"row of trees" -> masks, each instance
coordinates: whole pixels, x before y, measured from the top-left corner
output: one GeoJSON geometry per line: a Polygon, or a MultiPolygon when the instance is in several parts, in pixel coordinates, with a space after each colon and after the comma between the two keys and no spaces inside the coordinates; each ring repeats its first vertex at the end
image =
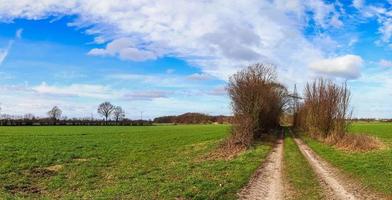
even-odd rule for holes
{"type": "Polygon", "coordinates": [[[185,124],[198,124],[217,123],[221,124],[226,123],[231,123],[232,117],[228,116],[219,115],[217,116],[213,116],[201,113],[183,113],[185,114],[177,115],[165,116],[154,118],[153,122],[156,123],[164,123],[185,124]]]}
{"type": "MultiPolygon", "coordinates": [[[[123,107],[113,105],[109,102],[102,102],[98,107],[97,112],[103,117],[104,117],[106,123],[112,116],[113,121],[114,119],[116,123],[124,119],[125,117],[125,111],[121,108],[123,107]]],[[[55,106],[47,113],[49,118],[55,121],[59,120],[60,119],[62,115],[62,110],[57,106],[55,106]]]]}
{"type": "Polygon", "coordinates": [[[37,125],[85,125],[89,126],[92,125],[96,126],[105,125],[125,125],[129,126],[152,125],[152,121],[148,120],[133,120],[125,118],[125,113],[123,109],[119,106],[114,105],[109,102],[104,102],[99,105],[97,109],[97,113],[103,118],[99,119],[96,119],[92,117],[78,118],[69,118],[62,116],[63,112],[58,106],[54,106],[52,109],[47,112],[48,118],[43,118],[37,117],[32,114],[27,114],[23,116],[14,116],[2,114],[0,118],[0,126],[14,126],[37,125]]]}

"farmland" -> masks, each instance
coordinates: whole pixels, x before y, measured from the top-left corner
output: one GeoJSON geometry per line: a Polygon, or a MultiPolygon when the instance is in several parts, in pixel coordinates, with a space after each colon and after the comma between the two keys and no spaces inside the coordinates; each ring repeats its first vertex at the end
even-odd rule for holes
{"type": "Polygon", "coordinates": [[[270,149],[269,145],[260,144],[253,148],[228,161],[208,159],[208,155],[229,132],[229,125],[194,125],[182,126],[116,127],[97,127],[91,126],[65,127],[0,127],[0,199],[27,198],[60,199],[111,199],[115,198],[126,199],[173,199],[177,197],[200,199],[235,199],[237,191],[247,183],[250,176],[260,164],[270,149]]]}
{"type": "Polygon", "coordinates": [[[306,141],[311,148],[322,157],[348,174],[365,185],[368,186],[374,190],[387,195],[392,196],[392,185],[386,183],[392,183],[392,123],[354,123],[350,128],[351,134],[365,133],[366,134],[375,136],[383,141],[385,147],[382,149],[364,153],[352,153],[336,149],[330,146],[312,139],[306,137],[306,141]]]}

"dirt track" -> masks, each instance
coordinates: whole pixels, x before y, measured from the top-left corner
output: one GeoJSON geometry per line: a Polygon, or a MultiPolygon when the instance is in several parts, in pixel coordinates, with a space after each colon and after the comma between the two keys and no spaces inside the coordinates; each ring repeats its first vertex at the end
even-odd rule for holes
{"type": "MultiPolygon", "coordinates": [[[[383,197],[373,193],[374,192],[369,191],[360,184],[349,179],[338,170],[322,159],[317,155],[304,143],[299,138],[294,138],[295,143],[297,144],[301,152],[308,161],[317,176],[324,191],[326,199],[342,200],[367,199],[365,200],[380,199],[384,199],[383,197]]],[[[248,184],[239,194],[239,199],[266,200],[280,200],[285,198],[285,187],[284,188],[283,166],[284,152],[283,154],[284,143],[283,139],[279,139],[272,151],[253,176],[248,184]]]]}
{"type": "Polygon", "coordinates": [[[283,139],[278,139],[277,143],[272,151],[262,165],[256,172],[247,186],[241,191],[239,195],[240,199],[265,200],[279,200],[283,199],[284,195],[283,191],[284,189],[282,177],[283,149],[283,139]]]}
{"type": "Polygon", "coordinates": [[[340,171],[333,167],[328,163],[315,154],[310,148],[299,139],[296,138],[294,139],[300,150],[305,157],[308,161],[320,180],[320,182],[324,189],[328,199],[340,199],[344,200],[359,199],[382,199],[382,197],[378,196],[370,192],[365,190],[364,187],[346,178],[344,178],[340,171]]]}

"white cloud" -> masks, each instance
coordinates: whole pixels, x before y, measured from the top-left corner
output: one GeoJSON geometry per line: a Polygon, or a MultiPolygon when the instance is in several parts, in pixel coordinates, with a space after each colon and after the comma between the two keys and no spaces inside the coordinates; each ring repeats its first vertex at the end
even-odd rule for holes
{"type": "Polygon", "coordinates": [[[163,74],[151,74],[147,75],[141,74],[134,74],[130,73],[128,74],[123,73],[119,74],[110,74],[106,76],[109,79],[120,81],[125,81],[134,82],[139,84],[143,84],[146,88],[148,86],[159,87],[182,88],[186,88],[202,86],[200,80],[218,80],[217,78],[205,73],[197,73],[189,75],[179,75],[167,73],[163,74]]]}
{"type": "MultiPolygon", "coordinates": [[[[12,46],[13,46],[14,40],[10,40],[8,43],[7,47],[3,48],[0,48],[0,65],[2,64],[8,55],[10,50],[11,50],[12,46]]],[[[15,38],[17,39],[21,39],[23,31],[23,29],[18,29],[15,33],[15,38]]],[[[1,13],[0,15],[1,16],[1,13]]],[[[1,17],[0,18],[1,20],[1,17]]]]}
{"type": "Polygon", "coordinates": [[[367,18],[373,18],[377,19],[379,26],[378,30],[381,36],[381,38],[375,42],[381,44],[382,43],[388,45],[386,46],[391,46],[392,30],[392,8],[389,6],[383,7],[379,5],[365,5],[363,2],[362,5],[357,7],[362,15],[363,16],[367,18]]]}
{"type": "Polygon", "coordinates": [[[7,47],[6,47],[2,49],[0,49],[0,65],[2,64],[8,55],[9,52],[13,44],[13,43],[12,39],[8,44],[7,47]]]}
{"type": "Polygon", "coordinates": [[[101,85],[75,84],[58,86],[45,83],[30,87],[27,83],[22,85],[0,85],[2,114],[6,113],[20,115],[28,113],[33,113],[38,116],[46,116],[47,111],[55,105],[60,107],[65,115],[69,117],[90,117],[91,115],[98,116],[96,113],[97,105],[103,101],[109,101],[116,105],[122,106],[127,111],[127,116],[138,120],[140,111],[144,111],[143,116],[150,117],[155,117],[165,115],[178,114],[189,111],[200,112],[211,112],[214,114],[228,114],[230,110],[227,98],[218,95],[218,90],[211,94],[204,91],[196,93],[190,90],[172,90],[150,89],[144,88],[140,90],[132,90],[101,85]],[[198,101],[194,101],[195,95],[197,95],[198,101]],[[188,105],[196,105],[191,107],[188,105]]]}
{"type": "Polygon", "coordinates": [[[166,74],[173,74],[175,71],[175,69],[167,69],[166,72],[166,74]]]}
{"type": "Polygon", "coordinates": [[[382,25],[379,29],[379,30],[382,35],[381,41],[382,40],[384,42],[388,43],[390,40],[392,36],[392,14],[391,17],[383,20],[381,23],[382,23],[382,25]]]}
{"type": "Polygon", "coordinates": [[[122,97],[123,99],[132,101],[137,100],[145,100],[149,101],[156,98],[164,98],[168,97],[169,94],[172,94],[172,92],[161,90],[144,90],[142,91],[137,91],[129,92],[123,95],[122,97]]]}
{"type": "Polygon", "coordinates": [[[139,49],[135,47],[135,42],[134,42],[129,38],[118,38],[120,39],[116,39],[111,42],[107,44],[105,48],[95,48],[88,52],[88,55],[101,56],[118,56],[120,59],[127,60],[141,61],[158,58],[157,57],[157,56],[154,52],[145,50],[139,49]]]}
{"type": "Polygon", "coordinates": [[[116,56],[122,59],[140,61],[158,58],[164,56],[173,56],[183,59],[196,66],[201,68],[203,72],[225,79],[241,66],[256,62],[269,62],[277,64],[284,70],[294,67],[298,70],[291,70],[291,76],[303,76],[303,72],[311,62],[323,58],[323,52],[303,35],[303,30],[308,24],[310,18],[314,20],[319,28],[339,27],[343,25],[340,19],[340,15],[333,5],[320,0],[286,0],[264,1],[253,0],[229,2],[225,0],[201,1],[178,1],[174,0],[156,1],[127,1],[123,0],[103,1],[96,0],[86,1],[67,1],[61,0],[41,1],[37,2],[32,0],[18,1],[6,0],[1,3],[0,10],[0,19],[11,21],[16,18],[39,19],[51,16],[72,15],[79,16],[70,25],[84,28],[88,27],[86,33],[94,35],[98,44],[107,43],[106,46],[92,49],[88,54],[103,56],[116,56]],[[308,16],[309,11],[314,14],[308,16]]]}
{"type": "Polygon", "coordinates": [[[212,90],[207,93],[207,94],[211,95],[215,95],[220,96],[227,95],[227,93],[226,86],[218,86],[220,87],[216,87],[212,89],[212,90]]]}
{"type": "Polygon", "coordinates": [[[364,0],[353,0],[352,4],[353,6],[354,7],[358,9],[362,8],[364,5],[364,0]]]}
{"type": "Polygon", "coordinates": [[[361,73],[360,70],[363,63],[363,61],[361,57],[356,55],[343,55],[345,56],[341,56],[327,59],[323,59],[312,63],[311,65],[312,69],[325,74],[337,76],[349,79],[354,79],[359,77],[361,73]]]}
{"type": "Polygon", "coordinates": [[[15,34],[15,36],[17,39],[21,39],[22,37],[23,29],[18,29],[15,34]]]}
{"type": "Polygon", "coordinates": [[[8,54],[8,49],[0,49],[0,65],[1,65],[7,56],[8,54]]]}
{"type": "Polygon", "coordinates": [[[378,63],[380,66],[385,67],[392,67],[392,61],[390,60],[381,59],[378,63]]]}
{"type": "Polygon", "coordinates": [[[40,85],[32,87],[32,90],[38,93],[39,94],[51,95],[64,96],[85,97],[89,97],[103,99],[107,98],[109,96],[115,96],[109,87],[100,85],[78,84],[74,84],[66,86],[51,86],[44,82],[40,84],[40,85]]]}
{"type": "Polygon", "coordinates": [[[392,70],[387,70],[379,68],[373,68],[372,71],[368,71],[367,75],[355,80],[351,80],[355,84],[351,84],[352,98],[352,102],[354,109],[354,116],[365,117],[371,117],[380,118],[378,117],[390,118],[392,117],[391,113],[392,103],[390,100],[392,97],[392,70]]]}
{"type": "Polygon", "coordinates": [[[191,80],[197,81],[204,80],[210,80],[214,78],[210,75],[203,73],[195,73],[193,74],[192,74],[186,77],[186,79],[191,80]]]}

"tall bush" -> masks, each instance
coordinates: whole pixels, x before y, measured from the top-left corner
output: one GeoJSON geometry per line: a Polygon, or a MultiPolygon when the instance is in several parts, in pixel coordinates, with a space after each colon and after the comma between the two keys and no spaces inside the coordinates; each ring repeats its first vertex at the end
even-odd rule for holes
{"type": "Polygon", "coordinates": [[[331,139],[336,141],[345,135],[347,127],[346,119],[351,117],[351,113],[349,109],[350,97],[350,92],[346,83],[338,85],[331,81],[330,80],[318,79],[306,85],[304,93],[304,101],[297,114],[298,118],[297,124],[312,136],[322,139],[331,139]]]}
{"type": "Polygon", "coordinates": [[[285,87],[277,82],[276,72],[272,65],[258,64],[254,64],[239,72],[230,77],[228,87],[228,92],[232,102],[231,103],[234,115],[234,123],[232,133],[231,141],[237,145],[249,146],[255,138],[259,138],[263,133],[267,133],[272,129],[279,127],[279,120],[284,108],[287,96],[287,91],[285,87]]]}

